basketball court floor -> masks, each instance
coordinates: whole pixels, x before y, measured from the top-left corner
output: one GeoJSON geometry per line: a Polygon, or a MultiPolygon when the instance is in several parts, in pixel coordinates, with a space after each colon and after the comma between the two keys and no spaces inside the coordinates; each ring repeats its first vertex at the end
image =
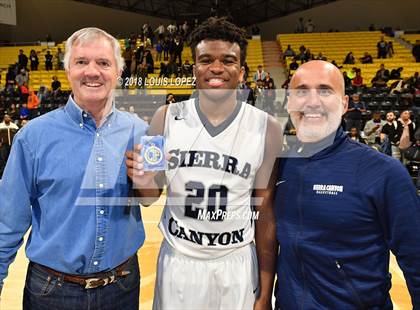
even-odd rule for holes
{"type": "MultiPolygon", "coordinates": [[[[140,250],[139,256],[141,275],[140,309],[148,310],[152,308],[153,294],[155,278],[156,263],[162,236],[157,226],[162,211],[164,200],[164,196],[154,205],[147,208],[142,208],[142,216],[146,231],[146,242],[140,250]]],[[[2,293],[0,305],[0,310],[18,310],[22,309],[22,300],[25,277],[28,261],[24,254],[24,246],[22,246],[18,253],[16,260],[11,266],[9,270],[9,275],[6,280],[2,293]]],[[[408,293],[403,275],[396,262],[395,257],[391,256],[390,269],[392,273],[392,282],[393,286],[391,292],[392,299],[394,303],[394,309],[399,310],[412,309],[409,293],[408,293]]]]}

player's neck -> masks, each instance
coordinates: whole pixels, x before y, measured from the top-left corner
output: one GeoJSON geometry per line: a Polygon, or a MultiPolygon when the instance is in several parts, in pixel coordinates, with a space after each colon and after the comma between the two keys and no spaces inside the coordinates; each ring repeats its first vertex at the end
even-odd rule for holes
{"type": "Polygon", "coordinates": [[[219,101],[214,101],[210,100],[204,96],[199,96],[199,105],[201,112],[205,115],[207,119],[213,126],[217,126],[229,117],[234,110],[237,104],[236,97],[236,92],[234,97],[233,95],[227,99],[223,99],[223,103],[219,101]]]}

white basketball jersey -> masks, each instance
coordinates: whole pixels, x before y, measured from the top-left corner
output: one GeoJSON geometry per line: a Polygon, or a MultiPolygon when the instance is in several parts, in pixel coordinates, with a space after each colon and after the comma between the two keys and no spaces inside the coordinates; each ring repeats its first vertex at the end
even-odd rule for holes
{"type": "Polygon", "coordinates": [[[183,254],[198,258],[213,258],[225,255],[236,248],[241,247],[253,241],[254,237],[254,227],[253,220],[256,214],[252,212],[251,197],[256,174],[263,161],[268,114],[245,103],[238,103],[230,116],[222,123],[214,128],[200,110],[197,98],[181,102],[170,104],[166,114],[164,135],[166,139],[165,151],[171,154],[166,173],[166,178],[168,186],[166,203],[159,226],[166,239],[172,246],[183,254]]]}

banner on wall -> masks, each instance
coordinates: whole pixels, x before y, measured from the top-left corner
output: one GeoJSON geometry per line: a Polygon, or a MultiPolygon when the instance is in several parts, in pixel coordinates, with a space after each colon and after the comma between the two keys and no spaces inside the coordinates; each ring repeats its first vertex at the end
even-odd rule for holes
{"type": "Polygon", "coordinates": [[[3,24],[16,25],[16,0],[0,0],[0,24],[3,24]]]}

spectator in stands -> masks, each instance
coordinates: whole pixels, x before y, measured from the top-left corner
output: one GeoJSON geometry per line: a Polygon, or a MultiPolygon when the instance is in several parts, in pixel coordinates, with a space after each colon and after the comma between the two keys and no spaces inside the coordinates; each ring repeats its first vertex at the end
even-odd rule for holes
{"type": "Polygon", "coordinates": [[[332,59],[331,63],[336,67],[340,69],[344,67],[343,66],[339,66],[334,59],[333,61],[332,59]]]}
{"type": "Polygon", "coordinates": [[[327,61],[327,57],[326,57],[321,53],[323,52],[319,52],[317,58],[316,56],[316,60],[320,60],[327,61]]]}
{"type": "Polygon", "coordinates": [[[258,79],[255,84],[253,91],[254,99],[254,105],[261,109],[263,108],[263,101],[264,85],[263,80],[259,79],[258,79]]]}
{"type": "Polygon", "coordinates": [[[146,62],[147,68],[147,73],[153,74],[154,72],[154,62],[153,57],[150,50],[146,50],[144,56],[146,62]]]}
{"type": "Polygon", "coordinates": [[[414,57],[417,63],[420,62],[420,40],[416,40],[416,44],[413,46],[412,50],[412,54],[414,57]]]}
{"type": "Polygon", "coordinates": [[[10,105],[10,107],[6,110],[6,114],[8,114],[11,118],[14,123],[17,123],[20,118],[20,114],[18,109],[16,108],[16,104],[12,102],[10,105]]]}
{"type": "MultiPolygon", "coordinates": [[[[9,114],[5,114],[3,118],[3,122],[0,123],[0,129],[6,129],[8,128],[18,130],[19,128],[12,120],[11,116],[9,114]]],[[[0,140],[0,144],[1,146],[1,142],[0,140]]]]}
{"type": "Polygon", "coordinates": [[[361,74],[361,70],[359,68],[356,72],[356,76],[352,79],[352,86],[358,88],[364,87],[365,85],[363,83],[363,78],[361,74]]]}
{"type": "Polygon", "coordinates": [[[178,67],[176,62],[174,58],[172,57],[171,57],[169,62],[166,67],[166,73],[167,77],[172,77],[172,75],[175,75],[175,77],[178,77],[178,67]]]}
{"type": "Polygon", "coordinates": [[[35,71],[38,70],[39,61],[38,56],[35,50],[32,49],[29,56],[30,62],[31,71],[35,71]]]}
{"type": "Polygon", "coordinates": [[[400,68],[391,70],[390,77],[390,79],[401,79],[401,72],[403,71],[403,67],[398,67],[400,68]]]}
{"type": "Polygon", "coordinates": [[[53,80],[51,84],[51,88],[53,97],[54,97],[58,96],[61,92],[61,83],[58,79],[57,76],[53,76],[52,79],[53,80]]]}
{"type": "Polygon", "coordinates": [[[363,144],[367,144],[366,143],[365,139],[361,137],[359,129],[355,127],[351,127],[348,133],[348,137],[353,140],[363,144]]]}
{"type": "Polygon", "coordinates": [[[306,33],[310,33],[314,32],[315,28],[315,24],[313,23],[311,19],[307,19],[309,20],[305,23],[305,31],[306,33]]]}
{"type": "Polygon", "coordinates": [[[21,120],[28,119],[29,117],[29,111],[27,107],[27,103],[25,101],[21,106],[19,110],[20,116],[19,115],[20,119],[21,120]]]}
{"type": "Polygon", "coordinates": [[[289,44],[283,54],[283,58],[290,57],[295,57],[296,55],[295,51],[292,48],[290,44],[289,44]]]}
{"type": "Polygon", "coordinates": [[[56,55],[57,65],[57,69],[60,70],[64,70],[64,54],[62,50],[60,49],[62,48],[58,48],[56,55]]]}
{"type": "Polygon", "coordinates": [[[162,40],[159,39],[157,43],[155,49],[156,47],[156,61],[162,61],[162,57],[163,47],[162,40]]]}
{"type": "Polygon", "coordinates": [[[406,83],[407,82],[409,88],[414,90],[415,89],[417,88],[420,89],[420,83],[419,72],[415,72],[413,76],[408,79],[407,79],[406,83]]]}
{"type": "Polygon", "coordinates": [[[164,58],[164,61],[166,61],[170,58],[169,57],[170,41],[169,38],[165,38],[163,42],[162,42],[164,58]]]}
{"type": "Polygon", "coordinates": [[[343,77],[345,85],[345,88],[351,87],[352,85],[352,79],[349,78],[348,75],[347,71],[344,71],[343,73],[343,77]]]}
{"type": "Polygon", "coordinates": [[[250,69],[248,65],[247,66],[247,62],[244,62],[244,71],[243,80],[246,82],[249,76],[250,69]]]}
{"type": "Polygon", "coordinates": [[[307,62],[315,59],[314,55],[308,47],[305,52],[305,56],[304,61],[307,62]]]}
{"type": "Polygon", "coordinates": [[[361,63],[364,64],[368,64],[373,63],[373,57],[367,52],[365,52],[363,57],[360,58],[361,63]]]}
{"type": "Polygon", "coordinates": [[[177,36],[174,41],[173,43],[174,45],[174,56],[178,61],[178,66],[181,66],[182,64],[182,55],[184,42],[182,40],[180,36],[177,36]]]}
{"type": "Polygon", "coordinates": [[[298,24],[297,24],[295,32],[298,33],[304,33],[305,29],[305,26],[304,21],[302,17],[300,17],[298,21],[298,24]]]}
{"type": "Polygon", "coordinates": [[[386,81],[388,81],[390,77],[390,73],[388,69],[386,69],[384,64],[381,64],[379,69],[376,74],[380,74],[380,77],[386,81]]]}
{"type": "Polygon", "coordinates": [[[19,128],[14,122],[13,124],[11,117],[7,114],[5,114],[3,120],[4,121],[0,123],[0,180],[2,177],[2,175],[7,162],[9,156],[14,135],[19,128]],[[4,133],[5,131],[4,137],[4,139],[1,133],[4,129],[4,133]]]}
{"type": "Polygon", "coordinates": [[[16,77],[15,80],[18,86],[19,87],[21,87],[24,83],[28,84],[29,80],[28,74],[24,68],[22,68],[19,73],[16,77]]]}
{"type": "Polygon", "coordinates": [[[39,102],[40,106],[41,105],[44,103],[45,99],[49,97],[49,93],[48,88],[42,85],[39,89],[37,95],[39,102]]]}
{"type": "Polygon", "coordinates": [[[189,77],[191,77],[193,73],[192,69],[192,65],[190,64],[188,59],[187,58],[182,66],[181,71],[182,76],[189,77]]]}
{"type": "Polygon", "coordinates": [[[289,74],[287,78],[283,83],[281,87],[283,89],[288,89],[291,78],[292,75],[289,74]]]}
{"type": "Polygon", "coordinates": [[[371,81],[372,86],[377,87],[385,87],[387,86],[387,82],[378,71],[375,76],[371,81]]]}
{"type": "Polygon", "coordinates": [[[20,127],[22,128],[30,121],[28,120],[22,120],[20,123],[20,127]]]}
{"type": "Polygon", "coordinates": [[[267,87],[268,88],[271,82],[272,86],[271,89],[274,89],[275,88],[275,84],[273,78],[272,79],[269,72],[266,72],[266,75],[264,79],[263,78],[264,87],[267,87]]]}
{"type": "Polygon", "coordinates": [[[400,133],[400,137],[401,139],[402,131],[407,125],[409,129],[409,138],[410,142],[414,143],[415,142],[415,138],[414,136],[416,129],[416,125],[411,119],[411,114],[409,110],[404,110],[406,111],[401,112],[400,117],[398,120],[401,126],[400,133]]]}
{"type": "Polygon", "coordinates": [[[362,113],[367,111],[364,103],[360,101],[360,94],[356,93],[355,93],[351,96],[351,100],[349,100],[348,109],[345,117],[346,121],[346,131],[350,131],[351,128],[355,127],[359,131],[361,130],[362,120],[362,113]]]}
{"type": "Polygon", "coordinates": [[[388,41],[387,46],[387,54],[389,58],[392,58],[394,54],[394,50],[392,41],[388,41]]]}
{"type": "Polygon", "coordinates": [[[45,69],[48,71],[53,69],[53,55],[49,52],[51,51],[47,51],[46,55],[45,56],[45,69]]]}
{"type": "Polygon", "coordinates": [[[373,146],[379,146],[380,142],[380,135],[382,128],[386,123],[385,121],[381,119],[381,115],[380,111],[374,111],[371,120],[367,121],[363,129],[366,141],[368,145],[373,146]]]}
{"type": "Polygon", "coordinates": [[[380,41],[377,44],[377,57],[378,59],[382,58],[386,58],[388,53],[388,45],[386,41],[385,41],[383,36],[382,36],[380,41]]]}
{"type": "Polygon", "coordinates": [[[167,27],[167,30],[170,37],[174,37],[175,34],[177,30],[176,24],[175,22],[171,22],[167,27]]]}
{"type": "Polygon", "coordinates": [[[122,55],[124,59],[126,67],[131,68],[131,66],[133,55],[133,51],[130,47],[126,47],[125,50],[122,55]]]}
{"type": "Polygon", "coordinates": [[[166,104],[175,103],[176,101],[173,94],[172,93],[168,93],[166,97],[166,104]]]}
{"type": "Polygon", "coordinates": [[[159,77],[161,78],[162,77],[168,77],[167,72],[167,65],[163,62],[161,62],[160,65],[159,77]]]}
{"type": "Polygon", "coordinates": [[[355,62],[355,58],[353,54],[354,53],[350,51],[346,56],[343,62],[343,64],[354,64],[355,62]]]}
{"type": "Polygon", "coordinates": [[[27,100],[27,104],[28,112],[29,112],[28,119],[32,119],[38,116],[39,102],[39,100],[37,96],[34,91],[30,90],[28,96],[27,100]]]}
{"type": "Polygon", "coordinates": [[[306,59],[306,47],[303,45],[299,47],[299,54],[297,54],[295,58],[297,59],[295,60],[301,60],[299,61],[304,62],[306,59]]]}
{"type": "MultiPolygon", "coordinates": [[[[181,35],[184,37],[182,38],[187,38],[187,36],[189,33],[189,26],[187,21],[184,21],[184,22],[181,26],[180,28],[182,32],[181,35]]],[[[258,26],[256,26],[258,31],[259,33],[259,29],[258,26]]]]}
{"type": "Polygon", "coordinates": [[[165,28],[163,24],[164,23],[159,23],[159,26],[153,31],[158,34],[158,39],[162,41],[164,37],[165,33],[165,28]]]}
{"type": "Polygon", "coordinates": [[[298,70],[296,69],[300,66],[299,65],[296,60],[297,59],[292,59],[294,60],[290,63],[289,68],[289,70],[298,70]]]}
{"type": "Polygon", "coordinates": [[[26,102],[27,100],[27,98],[29,94],[29,88],[26,82],[24,82],[23,85],[20,86],[19,89],[21,100],[21,101],[26,102]]]}
{"type": "Polygon", "coordinates": [[[23,50],[21,49],[19,50],[18,61],[18,65],[19,69],[25,68],[26,69],[27,69],[28,59],[29,58],[25,55],[23,50]]]}
{"type": "Polygon", "coordinates": [[[257,70],[253,77],[253,81],[256,83],[259,80],[264,80],[266,75],[265,71],[263,69],[262,65],[258,65],[257,70]]]}
{"type": "Polygon", "coordinates": [[[401,156],[399,148],[399,143],[401,136],[402,131],[402,127],[401,123],[397,122],[395,114],[391,111],[386,114],[386,124],[383,125],[380,136],[381,142],[384,142],[386,136],[388,138],[391,144],[392,154],[393,158],[399,159],[402,157],[401,156]]]}

